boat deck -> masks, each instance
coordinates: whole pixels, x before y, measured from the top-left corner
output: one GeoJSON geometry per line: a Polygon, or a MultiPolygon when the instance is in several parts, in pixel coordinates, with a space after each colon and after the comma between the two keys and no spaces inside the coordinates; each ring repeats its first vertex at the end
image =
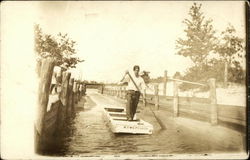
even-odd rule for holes
{"type": "Polygon", "coordinates": [[[104,107],[104,112],[107,119],[112,132],[115,133],[120,133],[139,134],[152,134],[153,130],[153,126],[149,123],[140,119],[136,119],[132,121],[127,121],[126,112],[125,113],[125,108],[119,107],[104,107]]]}

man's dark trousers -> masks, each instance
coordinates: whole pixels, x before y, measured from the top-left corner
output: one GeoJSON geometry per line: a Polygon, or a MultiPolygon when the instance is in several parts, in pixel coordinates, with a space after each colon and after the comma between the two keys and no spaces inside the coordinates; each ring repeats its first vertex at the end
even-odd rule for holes
{"type": "Polygon", "coordinates": [[[134,116],[135,115],[138,103],[139,103],[140,93],[139,91],[129,90],[127,92],[127,96],[126,94],[127,98],[126,111],[127,119],[129,120],[133,120],[134,116]]]}

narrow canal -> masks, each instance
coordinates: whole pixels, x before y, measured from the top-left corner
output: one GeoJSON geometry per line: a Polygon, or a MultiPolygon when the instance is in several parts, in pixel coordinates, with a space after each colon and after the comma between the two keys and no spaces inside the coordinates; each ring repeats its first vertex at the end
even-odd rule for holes
{"type": "Polygon", "coordinates": [[[203,124],[196,122],[194,129],[190,129],[190,125],[194,125],[185,120],[179,119],[177,121],[172,118],[166,120],[167,129],[163,131],[159,129],[158,124],[149,112],[145,111],[144,116],[145,120],[151,123],[155,127],[153,135],[140,135],[118,134],[113,134],[107,126],[107,122],[105,120],[102,109],[103,105],[125,105],[120,102],[99,94],[94,91],[89,90],[86,95],[78,104],[76,110],[77,111],[76,116],[72,120],[66,130],[67,134],[63,138],[58,145],[58,149],[54,155],[72,156],[105,155],[115,154],[116,155],[130,154],[134,155],[171,154],[178,153],[176,154],[195,153],[204,154],[214,152],[229,152],[233,151],[238,152],[242,150],[242,139],[240,133],[232,131],[232,133],[225,137],[222,133],[229,131],[225,130],[219,131],[216,129],[218,134],[218,138],[210,137],[209,132],[215,131],[215,129],[211,129],[211,126],[204,126],[200,128],[198,126],[203,124]]]}

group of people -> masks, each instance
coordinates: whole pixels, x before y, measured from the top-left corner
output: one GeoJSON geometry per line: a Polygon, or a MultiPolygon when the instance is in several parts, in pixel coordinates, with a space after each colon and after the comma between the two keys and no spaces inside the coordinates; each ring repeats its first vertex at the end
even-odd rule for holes
{"type": "MultiPolygon", "coordinates": [[[[126,91],[126,97],[127,101],[126,106],[126,112],[127,120],[130,121],[136,120],[135,117],[135,115],[139,101],[140,95],[141,95],[143,90],[146,88],[146,84],[144,80],[139,73],[140,71],[140,67],[137,65],[136,64],[133,68],[133,73],[131,74],[127,71],[126,70],[125,75],[119,83],[120,84],[127,84],[126,91]]],[[[144,96],[145,98],[145,95],[144,96]]]]}

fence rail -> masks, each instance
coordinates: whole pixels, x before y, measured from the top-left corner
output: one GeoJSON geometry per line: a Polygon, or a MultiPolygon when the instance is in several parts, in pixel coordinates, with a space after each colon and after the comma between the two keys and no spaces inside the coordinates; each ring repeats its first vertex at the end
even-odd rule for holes
{"type": "Polygon", "coordinates": [[[35,123],[35,138],[36,144],[35,146],[38,153],[42,152],[46,145],[51,143],[51,136],[58,132],[59,133],[66,123],[67,118],[74,114],[75,109],[75,105],[86,92],[86,88],[84,83],[71,77],[70,73],[65,71],[61,71],[58,75],[57,80],[57,94],[54,95],[51,94],[51,83],[53,72],[54,65],[55,61],[51,58],[46,58],[37,64],[37,71],[39,78],[39,95],[38,99],[39,99],[37,108],[38,117],[35,123]],[[49,102],[55,95],[59,96],[54,102],[50,103],[49,102]]]}
{"type": "MultiPolygon", "coordinates": [[[[209,79],[207,84],[198,83],[194,82],[186,81],[173,78],[168,78],[164,77],[163,83],[167,83],[169,81],[173,81],[173,96],[166,96],[167,85],[163,85],[163,95],[159,95],[159,84],[154,84],[154,93],[150,94],[146,93],[146,104],[154,105],[156,110],[160,109],[165,110],[172,112],[175,117],[181,116],[185,116],[185,117],[197,119],[209,122],[213,125],[221,124],[229,127],[234,125],[238,126],[242,130],[244,130],[246,126],[246,107],[229,105],[223,105],[217,104],[216,93],[216,79],[209,79]],[[202,86],[209,86],[209,97],[205,98],[191,97],[185,97],[179,96],[179,82],[190,83],[190,84],[202,86]]],[[[114,96],[118,98],[125,99],[126,95],[126,86],[114,85],[104,85],[103,94],[114,96]]],[[[165,70],[164,76],[167,75],[165,70]]],[[[139,100],[143,102],[142,98],[139,100]]]]}

